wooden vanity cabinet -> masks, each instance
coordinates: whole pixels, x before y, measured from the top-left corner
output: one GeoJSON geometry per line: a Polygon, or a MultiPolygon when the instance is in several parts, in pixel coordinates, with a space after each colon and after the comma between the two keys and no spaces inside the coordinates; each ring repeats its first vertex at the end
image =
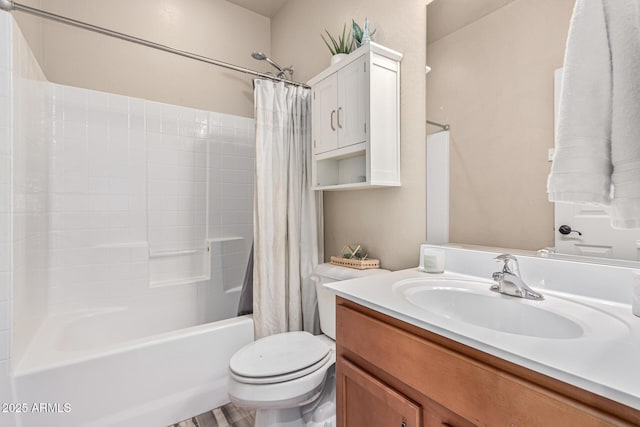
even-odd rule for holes
{"type": "Polygon", "coordinates": [[[339,427],[410,427],[531,426],[550,427],[640,426],[640,411],[562,382],[369,309],[344,299],[337,298],[337,419],[339,427]]]}

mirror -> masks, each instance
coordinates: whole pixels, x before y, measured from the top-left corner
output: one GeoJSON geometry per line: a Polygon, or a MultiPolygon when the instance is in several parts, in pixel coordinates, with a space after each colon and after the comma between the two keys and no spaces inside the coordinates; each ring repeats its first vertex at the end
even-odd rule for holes
{"type": "MultiPolygon", "coordinates": [[[[554,144],[554,99],[556,72],[563,64],[565,45],[575,0],[435,0],[427,6],[427,63],[431,70],[427,76],[427,120],[450,125],[450,183],[449,242],[530,250],[550,248],[559,252],[597,257],[638,260],[640,233],[618,233],[610,228],[593,225],[598,218],[608,225],[603,209],[565,204],[564,213],[558,214],[548,199],[546,187],[554,144]],[[582,232],[563,234],[558,231],[561,224],[582,232]],[[624,251],[610,248],[602,241],[625,247],[624,251]],[[554,215],[559,215],[559,223],[555,224],[554,215]]],[[[437,126],[428,125],[428,133],[441,132],[437,126]]]]}

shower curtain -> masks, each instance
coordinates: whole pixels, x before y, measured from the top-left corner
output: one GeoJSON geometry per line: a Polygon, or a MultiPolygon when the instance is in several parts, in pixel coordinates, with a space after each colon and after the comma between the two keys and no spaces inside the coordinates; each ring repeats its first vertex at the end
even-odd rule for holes
{"type": "Polygon", "coordinates": [[[310,126],[311,91],[304,88],[266,80],[256,79],[254,83],[256,126],[256,166],[254,208],[254,252],[253,287],[254,295],[253,308],[256,339],[281,332],[304,330],[311,332],[319,332],[316,316],[317,299],[311,275],[318,262],[323,259],[322,240],[322,193],[311,191],[311,168],[312,154],[310,126]]]}

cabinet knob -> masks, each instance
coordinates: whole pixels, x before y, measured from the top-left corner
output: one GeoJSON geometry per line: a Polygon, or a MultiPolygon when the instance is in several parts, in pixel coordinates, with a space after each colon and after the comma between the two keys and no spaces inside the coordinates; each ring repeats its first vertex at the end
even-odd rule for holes
{"type": "Polygon", "coordinates": [[[333,110],[331,111],[330,120],[330,125],[332,130],[335,131],[336,129],[334,123],[334,119],[336,112],[337,111],[333,110]]]}
{"type": "Polygon", "coordinates": [[[337,111],[337,124],[339,128],[342,128],[341,119],[340,120],[341,115],[342,114],[340,114],[343,109],[342,107],[339,107],[337,111]]]}

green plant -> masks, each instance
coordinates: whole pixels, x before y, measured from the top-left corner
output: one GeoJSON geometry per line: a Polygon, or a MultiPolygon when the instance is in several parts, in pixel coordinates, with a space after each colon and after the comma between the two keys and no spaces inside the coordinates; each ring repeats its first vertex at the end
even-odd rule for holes
{"type": "MultiPolygon", "coordinates": [[[[352,18],[352,32],[354,41],[356,47],[361,47],[362,43],[365,32],[368,31],[368,21],[369,20],[365,19],[365,31],[360,27],[358,23],[357,23],[352,18]]],[[[367,35],[370,37],[373,36],[377,30],[377,29],[367,35]]]]}
{"type": "Polygon", "coordinates": [[[331,42],[331,46],[325,37],[321,33],[321,37],[332,55],[341,54],[349,54],[353,50],[354,44],[351,31],[346,32],[346,24],[345,22],[343,29],[342,35],[338,36],[338,41],[325,29],[325,33],[326,32],[331,42]]]}
{"type": "Polygon", "coordinates": [[[346,252],[343,254],[343,258],[347,259],[351,259],[364,260],[369,256],[362,251],[363,250],[358,249],[353,253],[346,252]]]}

